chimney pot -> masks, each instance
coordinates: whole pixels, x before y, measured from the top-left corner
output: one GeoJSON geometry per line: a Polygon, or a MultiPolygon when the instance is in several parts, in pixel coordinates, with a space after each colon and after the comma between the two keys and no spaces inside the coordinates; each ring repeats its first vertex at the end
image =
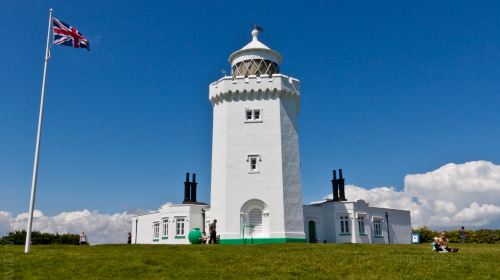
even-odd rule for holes
{"type": "Polygon", "coordinates": [[[333,180],[331,180],[332,184],[333,195],[333,199],[334,201],[338,201],[339,199],[339,194],[338,179],[336,177],[336,170],[333,170],[333,180]]]}
{"type": "Polygon", "coordinates": [[[193,203],[197,202],[197,197],[196,199],[197,194],[197,190],[196,175],[197,174],[193,173],[193,179],[191,183],[190,182],[191,192],[191,196],[190,201],[193,203]]]}
{"type": "Polygon", "coordinates": [[[184,198],[183,203],[189,203],[191,197],[190,190],[189,173],[186,173],[186,181],[184,183],[184,190],[185,190],[184,194],[184,198]]]}

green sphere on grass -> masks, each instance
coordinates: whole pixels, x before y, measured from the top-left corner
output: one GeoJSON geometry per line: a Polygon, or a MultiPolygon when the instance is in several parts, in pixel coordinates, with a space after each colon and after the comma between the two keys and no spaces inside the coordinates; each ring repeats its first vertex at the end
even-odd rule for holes
{"type": "Polygon", "coordinates": [[[189,240],[191,244],[201,244],[202,233],[201,233],[199,228],[194,228],[193,230],[189,232],[188,237],[189,240]]]}

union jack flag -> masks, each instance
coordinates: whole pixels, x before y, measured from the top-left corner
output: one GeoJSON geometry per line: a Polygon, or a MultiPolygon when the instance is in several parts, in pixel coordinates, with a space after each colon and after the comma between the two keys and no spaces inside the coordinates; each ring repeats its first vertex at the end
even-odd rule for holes
{"type": "Polygon", "coordinates": [[[85,48],[89,51],[89,43],[87,39],[74,27],[70,26],[67,24],[53,17],[52,19],[53,25],[53,33],[54,37],[53,40],[53,44],[68,46],[76,48],[85,48]]]}

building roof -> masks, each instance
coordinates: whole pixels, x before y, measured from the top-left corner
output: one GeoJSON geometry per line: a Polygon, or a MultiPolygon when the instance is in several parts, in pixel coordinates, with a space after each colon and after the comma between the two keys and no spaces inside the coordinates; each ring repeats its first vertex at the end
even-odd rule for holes
{"type": "Polygon", "coordinates": [[[259,56],[263,59],[267,59],[275,62],[279,64],[282,60],[282,56],[278,52],[273,50],[258,40],[258,35],[260,34],[259,30],[255,29],[251,33],[252,37],[252,41],[250,42],[242,48],[232,53],[229,57],[228,61],[232,64],[236,60],[240,61],[242,59],[236,59],[241,57],[245,57],[249,55],[253,57],[255,56],[259,56]]]}

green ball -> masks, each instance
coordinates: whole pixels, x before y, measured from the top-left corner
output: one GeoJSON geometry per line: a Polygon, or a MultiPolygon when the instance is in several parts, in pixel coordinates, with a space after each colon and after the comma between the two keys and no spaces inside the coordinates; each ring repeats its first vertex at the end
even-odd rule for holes
{"type": "Polygon", "coordinates": [[[191,244],[201,244],[202,233],[201,233],[199,228],[194,228],[193,230],[189,232],[188,237],[189,240],[191,244]]]}

